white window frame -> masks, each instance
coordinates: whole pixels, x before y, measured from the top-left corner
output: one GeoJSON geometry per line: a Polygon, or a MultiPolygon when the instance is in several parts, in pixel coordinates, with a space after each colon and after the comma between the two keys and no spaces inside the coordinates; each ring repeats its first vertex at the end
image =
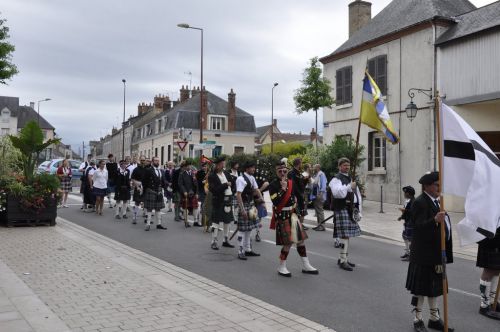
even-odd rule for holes
{"type": "Polygon", "coordinates": [[[221,115],[209,115],[209,120],[210,130],[217,131],[226,131],[228,119],[227,120],[227,116],[221,115]],[[213,126],[213,120],[215,120],[216,119],[223,119],[223,123],[221,127],[223,127],[220,129],[214,129],[213,126]]]}
{"type": "Polygon", "coordinates": [[[382,134],[378,133],[374,133],[373,138],[371,143],[372,145],[372,171],[385,171],[387,166],[386,164],[387,156],[387,150],[386,139],[382,134]],[[376,166],[377,160],[380,161],[379,166],[376,166]],[[379,142],[379,146],[377,148],[376,144],[377,140],[379,142]]]}
{"type": "Polygon", "coordinates": [[[242,154],[243,153],[244,154],[246,150],[246,147],[244,145],[234,144],[233,147],[233,155],[237,154],[236,153],[235,149],[238,148],[242,148],[243,150],[242,154]]]}

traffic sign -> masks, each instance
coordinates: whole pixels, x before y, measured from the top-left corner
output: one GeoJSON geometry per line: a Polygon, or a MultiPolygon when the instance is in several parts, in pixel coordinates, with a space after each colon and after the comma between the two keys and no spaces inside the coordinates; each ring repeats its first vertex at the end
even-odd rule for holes
{"type": "Polygon", "coordinates": [[[178,145],[181,151],[184,151],[185,148],[188,143],[187,141],[177,141],[177,145],[178,145]]]}
{"type": "Polygon", "coordinates": [[[211,145],[215,145],[216,143],[216,141],[210,140],[206,140],[201,144],[211,145]]]}

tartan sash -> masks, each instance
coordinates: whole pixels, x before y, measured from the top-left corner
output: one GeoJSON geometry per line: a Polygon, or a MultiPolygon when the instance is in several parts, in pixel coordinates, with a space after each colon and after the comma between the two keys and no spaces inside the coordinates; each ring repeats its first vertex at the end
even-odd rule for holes
{"type": "Polygon", "coordinates": [[[288,187],[284,197],[277,207],[273,207],[273,213],[270,225],[270,229],[275,229],[276,227],[276,222],[275,218],[276,214],[277,214],[281,213],[282,209],[283,209],[290,198],[292,193],[292,189],[293,183],[292,185],[292,180],[288,179],[288,187]]]}

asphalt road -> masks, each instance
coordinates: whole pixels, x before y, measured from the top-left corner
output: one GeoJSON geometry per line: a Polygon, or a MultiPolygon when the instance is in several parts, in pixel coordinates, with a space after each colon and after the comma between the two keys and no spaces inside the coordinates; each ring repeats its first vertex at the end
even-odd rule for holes
{"type": "MultiPolygon", "coordinates": [[[[163,214],[163,222],[169,229],[165,231],[154,229],[145,233],[143,221],[133,226],[130,219],[117,222],[113,217],[113,212],[106,203],[103,216],[80,212],[80,198],[71,195],[69,209],[59,209],[59,216],[103,235],[215,281],[342,332],[353,331],[412,331],[411,297],[404,287],[408,264],[399,260],[403,248],[395,242],[366,237],[351,239],[349,259],[358,265],[353,272],[342,271],[337,265],[338,250],[333,247],[332,233],[308,231],[309,237],[306,243],[310,261],[320,272],[318,276],[302,274],[300,258],[294,250],[288,257],[288,266],[293,278],[282,278],[277,273],[278,257],[280,248],[274,245],[274,232],[268,229],[268,219],[261,231],[262,242],[254,244],[254,251],[259,252],[261,257],[252,257],[245,261],[237,260],[236,249],[222,248],[218,252],[210,249],[211,236],[200,228],[184,228],[183,223],[173,221],[173,213],[163,214]]],[[[449,296],[449,309],[450,325],[458,331],[500,331],[500,321],[489,320],[478,314],[479,302],[478,288],[479,272],[474,261],[455,258],[455,263],[448,266],[450,291],[449,296]]],[[[424,320],[428,317],[427,302],[424,306],[424,320]]],[[[236,245],[236,237],[232,242],[236,245]]]]}

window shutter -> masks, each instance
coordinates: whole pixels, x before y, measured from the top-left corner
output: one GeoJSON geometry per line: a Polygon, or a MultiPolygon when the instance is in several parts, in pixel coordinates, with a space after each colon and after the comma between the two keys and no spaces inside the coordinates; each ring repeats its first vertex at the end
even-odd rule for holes
{"type": "Polygon", "coordinates": [[[387,58],[386,54],[381,56],[377,57],[377,74],[376,81],[379,87],[382,94],[385,95],[387,94],[387,58]]]}
{"type": "Polygon", "coordinates": [[[383,144],[382,153],[382,165],[381,165],[385,170],[386,168],[386,139],[382,139],[382,146],[383,144]]]}
{"type": "Polygon", "coordinates": [[[346,66],[344,73],[345,73],[344,80],[344,103],[351,103],[352,101],[352,67],[351,66],[347,67],[346,66]]]}
{"type": "Polygon", "coordinates": [[[368,62],[368,70],[369,74],[372,78],[376,79],[376,58],[374,59],[370,59],[368,62]]]}
{"type": "Polygon", "coordinates": [[[373,152],[374,136],[374,132],[369,132],[368,135],[368,169],[370,172],[373,168],[373,152]]]}
{"type": "Polygon", "coordinates": [[[342,105],[343,103],[343,97],[342,99],[343,93],[343,74],[342,70],[337,70],[336,73],[336,104],[338,105],[342,105]]]}

